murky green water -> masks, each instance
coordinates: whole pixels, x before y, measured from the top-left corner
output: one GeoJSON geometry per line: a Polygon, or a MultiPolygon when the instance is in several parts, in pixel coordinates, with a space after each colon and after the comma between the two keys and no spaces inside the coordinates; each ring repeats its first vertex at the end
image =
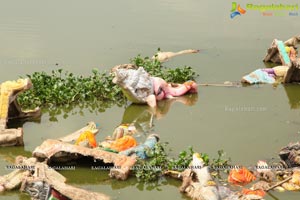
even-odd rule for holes
{"type": "MultiPolygon", "coordinates": [[[[299,17],[283,16],[264,17],[258,11],[249,11],[243,15],[230,20],[231,1],[165,0],[143,1],[139,0],[115,1],[53,1],[49,2],[12,0],[1,3],[0,12],[0,82],[37,71],[51,71],[52,69],[63,68],[78,74],[89,74],[92,68],[107,69],[117,64],[126,63],[137,54],[152,55],[158,47],[167,51],[174,51],[191,48],[204,50],[199,54],[175,58],[166,64],[169,66],[192,65],[200,75],[198,82],[210,82],[239,81],[244,74],[261,67],[265,66],[262,60],[273,38],[286,39],[299,33],[299,17]]],[[[200,87],[197,101],[193,107],[174,102],[168,112],[158,119],[154,119],[154,127],[147,127],[147,115],[140,123],[140,130],[153,130],[160,135],[162,141],[168,141],[174,150],[174,154],[192,145],[195,150],[214,155],[221,148],[230,156],[233,162],[245,165],[253,165],[259,159],[269,159],[276,156],[280,148],[290,142],[299,140],[300,132],[300,86],[281,86],[274,88],[268,84],[259,86],[230,88],[216,87],[200,87]]],[[[59,137],[82,127],[89,121],[99,122],[101,129],[98,140],[112,133],[114,127],[122,122],[135,119],[134,114],[147,112],[147,107],[130,108],[129,111],[118,107],[114,107],[103,112],[89,112],[86,108],[81,115],[78,107],[72,110],[67,118],[63,113],[57,116],[57,121],[51,120],[47,112],[42,116],[40,123],[29,122],[24,124],[24,147],[1,148],[0,175],[8,173],[5,167],[15,156],[20,154],[29,156],[34,149],[45,139],[59,137]]],[[[163,185],[155,189],[136,183],[134,179],[124,182],[109,179],[106,172],[93,171],[83,168],[77,168],[76,172],[64,170],[63,174],[68,178],[68,182],[90,190],[106,193],[116,199],[186,199],[178,191],[179,182],[172,180],[165,181],[163,185]]],[[[299,199],[299,193],[272,193],[274,197],[268,196],[267,199],[299,199]]],[[[28,199],[27,195],[20,195],[17,191],[1,195],[0,199],[28,199]]],[[[258,0],[250,3],[287,3],[279,1],[264,1],[258,0]]],[[[250,2],[242,1],[242,7],[250,2]]],[[[294,0],[290,0],[288,3],[298,3],[294,0]]]]}

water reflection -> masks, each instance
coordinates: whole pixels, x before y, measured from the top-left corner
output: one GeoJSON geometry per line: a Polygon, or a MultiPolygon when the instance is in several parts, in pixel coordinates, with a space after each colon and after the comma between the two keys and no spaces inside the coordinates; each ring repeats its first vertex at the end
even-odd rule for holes
{"type": "MultiPolygon", "coordinates": [[[[176,102],[180,102],[186,105],[192,106],[196,103],[198,98],[197,94],[189,94],[184,96],[168,99],[161,101],[159,101],[157,106],[155,109],[145,105],[132,104],[127,107],[125,111],[123,116],[122,123],[133,123],[143,132],[149,132],[152,126],[153,118],[159,119],[163,117],[169,110],[172,104],[176,102]]],[[[42,111],[43,114],[49,114],[49,121],[56,122],[58,121],[58,116],[62,115],[64,119],[74,115],[79,115],[83,116],[85,111],[92,113],[97,114],[104,112],[108,109],[116,105],[120,107],[126,105],[126,99],[125,98],[115,101],[90,101],[82,102],[75,104],[67,104],[59,107],[55,106],[47,108],[43,108],[42,111]]],[[[23,124],[25,122],[19,122],[23,124]]]]}
{"type": "Polygon", "coordinates": [[[288,84],[290,85],[285,85],[283,86],[284,88],[289,101],[290,107],[292,109],[299,109],[300,107],[300,88],[298,84],[288,84]]]}
{"type": "Polygon", "coordinates": [[[190,94],[188,95],[187,95],[170,99],[163,100],[158,102],[156,108],[152,108],[147,105],[144,105],[132,104],[125,109],[121,123],[130,123],[134,124],[138,132],[147,135],[152,132],[154,131],[154,119],[158,120],[163,118],[169,111],[172,106],[175,102],[179,102],[186,105],[191,106],[195,104],[197,102],[198,98],[198,94],[190,94]]]}
{"type": "Polygon", "coordinates": [[[24,146],[16,146],[12,147],[6,147],[0,148],[0,157],[6,161],[6,162],[11,163],[15,163],[15,158],[20,155],[23,156],[27,157],[31,157],[32,156],[32,152],[28,151],[26,151],[24,146]]]}
{"type": "Polygon", "coordinates": [[[48,113],[49,115],[49,121],[56,122],[58,121],[58,116],[62,115],[64,119],[68,118],[69,116],[78,115],[83,116],[85,111],[89,111],[87,112],[98,114],[106,111],[106,109],[110,108],[116,105],[120,107],[125,105],[126,101],[125,97],[124,99],[119,99],[116,101],[108,101],[110,100],[102,101],[98,100],[92,101],[87,101],[74,104],[67,104],[59,107],[55,106],[47,108],[42,109],[42,113],[44,114],[48,113]]]}
{"type": "MultiPolygon", "coordinates": [[[[141,137],[139,137],[139,141],[143,141],[149,134],[154,132],[154,127],[155,121],[163,118],[168,113],[175,102],[179,102],[185,105],[190,106],[194,105],[198,99],[198,94],[191,94],[171,99],[169,99],[158,102],[157,106],[156,108],[152,108],[146,105],[131,104],[125,109],[121,123],[133,123],[141,137]]],[[[108,176],[109,171],[103,170],[92,170],[91,165],[96,164],[92,162],[88,163],[85,159],[85,162],[77,162],[81,163],[80,166],[76,166],[76,173],[73,171],[60,171],[60,173],[66,177],[70,183],[74,183],[79,185],[88,184],[92,184],[111,185],[111,188],[114,190],[125,188],[131,186],[135,186],[139,190],[150,190],[154,189],[159,190],[159,186],[171,183],[165,179],[159,180],[155,182],[147,184],[137,182],[136,178],[130,178],[124,182],[113,180],[108,176]]],[[[178,184],[175,180],[174,182],[170,181],[175,185],[178,184]]]]}
{"type": "Polygon", "coordinates": [[[37,116],[39,117],[30,118],[16,119],[9,120],[7,124],[7,128],[16,128],[23,127],[23,126],[26,122],[30,122],[39,123],[41,122],[41,116],[37,116]]]}

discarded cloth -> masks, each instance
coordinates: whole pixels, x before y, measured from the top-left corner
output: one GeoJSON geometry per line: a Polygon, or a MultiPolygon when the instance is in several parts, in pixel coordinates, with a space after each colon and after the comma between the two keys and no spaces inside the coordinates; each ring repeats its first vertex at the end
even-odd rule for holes
{"type": "Polygon", "coordinates": [[[75,145],[85,146],[84,142],[85,143],[88,143],[89,147],[93,148],[97,147],[97,143],[95,137],[95,135],[90,131],[88,130],[84,132],[80,134],[80,135],[77,140],[76,139],[75,145]]]}
{"type": "Polygon", "coordinates": [[[237,169],[232,169],[229,174],[228,178],[228,182],[234,184],[247,184],[255,180],[256,178],[249,170],[244,167],[243,168],[237,169]]]}
{"type": "Polygon", "coordinates": [[[270,75],[265,71],[261,69],[258,69],[243,77],[242,80],[244,82],[246,82],[250,84],[267,83],[271,84],[275,83],[275,78],[270,75]]]}
{"type": "Polygon", "coordinates": [[[126,135],[116,140],[111,144],[110,148],[119,152],[122,151],[123,151],[132,147],[134,147],[138,144],[137,143],[134,137],[133,137],[129,135],[126,135]]]}

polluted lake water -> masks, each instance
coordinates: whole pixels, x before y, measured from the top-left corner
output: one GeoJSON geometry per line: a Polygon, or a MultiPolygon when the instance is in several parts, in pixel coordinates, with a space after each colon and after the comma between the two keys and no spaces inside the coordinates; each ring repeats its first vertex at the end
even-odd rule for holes
{"type": "MultiPolygon", "coordinates": [[[[44,3],[31,0],[24,2],[4,2],[0,9],[0,41],[2,45],[0,52],[0,83],[44,71],[49,74],[54,70],[62,69],[77,76],[89,77],[95,68],[102,72],[120,64],[128,63],[137,55],[153,57],[157,50],[177,52],[186,49],[200,49],[199,53],[185,55],[172,58],[162,65],[172,69],[179,66],[190,66],[199,75],[194,79],[198,83],[208,83],[223,84],[226,80],[238,84],[244,75],[257,69],[273,66],[262,61],[273,39],[285,40],[299,34],[298,25],[298,15],[289,15],[287,10],[275,11],[266,11],[273,16],[264,15],[259,10],[247,9],[247,2],[237,2],[246,12],[231,18],[233,2],[229,1],[218,2],[189,0],[185,1],[174,0],[146,1],[129,0],[122,2],[106,2],[102,1],[80,2],[67,1],[61,2],[56,1],[44,3]]],[[[280,84],[275,87],[268,84],[245,86],[239,85],[235,87],[198,86],[197,94],[189,94],[174,100],[162,100],[155,110],[146,105],[133,105],[120,99],[115,102],[92,101],[78,104],[41,107],[41,118],[27,121],[9,121],[7,128],[23,127],[23,146],[0,147],[0,177],[12,172],[11,166],[17,156],[31,157],[34,150],[46,140],[60,138],[82,128],[89,122],[95,122],[99,131],[95,138],[98,143],[113,135],[115,128],[122,124],[134,123],[138,135],[137,144],[144,143],[151,133],[158,134],[161,142],[168,142],[166,149],[170,157],[175,157],[182,151],[192,147],[194,151],[207,154],[211,158],[218,158],[217,150],[223,150],[234,165],[241,165],[251,169],[255,166],[258,160],[272,162],[279,159],[279,151],[291,142],[300,141],[300,86],[296,84],[280,84]]],[[[90,167],[102,161],[92,159],[69,162],[69,168],[58,170],[66,179],[66,184],[92,192],[105,194],[113,199],[191,199],[179,191],[182,181],[169,177],[164,177],[155,182],[149,183],[138,182],[135,176],[130,175],[126,181],[122,181],[110,178],[108,170],[90,167]]],[[[282,192],[270,191],[263,199],[299,200],[299,192],[282,192]]],[[[0,199],[30,199],[29,195],[16,190],[0,193],[0,199]]],[[[291,0],[280,4],[296,5],[299,1],[291,0]]],[[[258,5],[275,4],[275,2],[256,1],[258,5]]]]}

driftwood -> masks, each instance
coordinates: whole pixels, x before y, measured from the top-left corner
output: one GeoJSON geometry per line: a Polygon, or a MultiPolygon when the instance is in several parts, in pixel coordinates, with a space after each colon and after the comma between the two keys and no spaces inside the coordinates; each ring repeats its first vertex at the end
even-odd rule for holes
{"type": "Polygon", "coordinates": [[[267,189],[265,190],[268,191],[269,191],[283,184],[284,183],[285,183],[292,179],[292,176],[289,177],[273,185],[267,189]]]}
{"type": "Polygon", "coordinates": [[[79,146],[74,145],[59,141],[57,140],[49,139],[45,141],[33,151],[33,156],[41,160],[46,160],[49,162],[53,161],[56,162],[66,162],[70,161],[75,160],[84,156],[87,157],[91,157],[96,160],[100,160],[107,164],[114,164],[114,167],[110,171],[110,176],[118,179],[125,180],[129,176],[130,168],[134,165],[136,161],[135,157],[131,157],[114,153],[109,152],[96,148],[93,149],[85,147],[79,146]]]}
{"type": "Polygon", "coordinates": [[[28,79],[20,79],[16,81],[7,81],[1,84],[0,95],[0,146],[6,146],[23,145],[23,132],[22,128],[12,129],[7,129],[7,124],[8,120],[14,119],[38,117],[41,113],[39,108],[29,111],[23,111],[20,107],[16,99],[18,94],[27,90],[32,87],[31,81],[28,79]]]}
{"type": "Polygon", "coordinates": [[[209,86],[224,87],[239,87],[242,85],[239,83],[234,83],[227,81],[223,83],[200,83],[196,85],[201,86],[209,86]]]}

